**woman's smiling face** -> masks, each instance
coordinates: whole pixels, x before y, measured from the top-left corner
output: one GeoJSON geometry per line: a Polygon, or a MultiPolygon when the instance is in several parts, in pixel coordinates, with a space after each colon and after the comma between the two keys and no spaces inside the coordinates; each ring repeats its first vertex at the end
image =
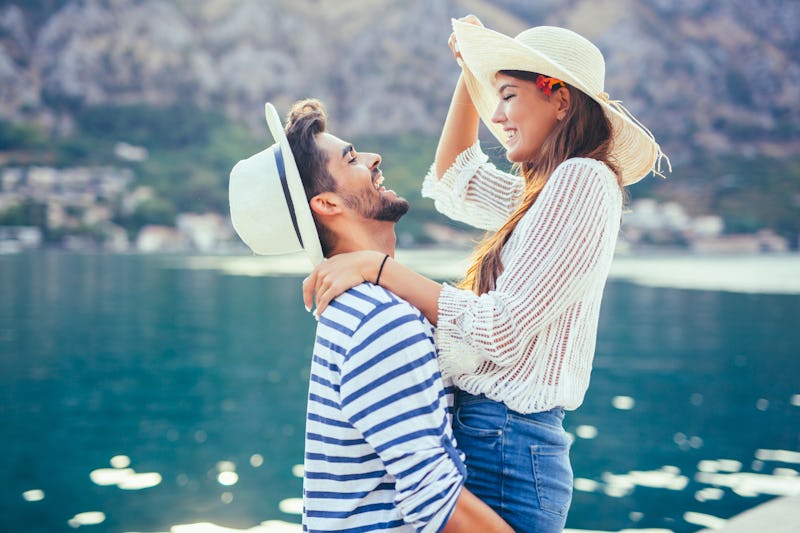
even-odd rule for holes
{"type": "Polygon", "coordinates": [[[495,87],[498,93],[499,101],[492,118],[493,122],[501,125],[506,133],[507,159],[512,162],[517,163],[532,161],[536,158],[543,143],[563,115],[560,111],[560,102],[556,91],[549,97],[532,81],[523,80],[500,72],[495,76],[495,87]]]}

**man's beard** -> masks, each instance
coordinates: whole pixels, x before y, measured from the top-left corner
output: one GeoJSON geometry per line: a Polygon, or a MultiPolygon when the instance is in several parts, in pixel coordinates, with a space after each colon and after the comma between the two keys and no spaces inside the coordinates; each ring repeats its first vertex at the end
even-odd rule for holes
{"type": "Polygon", "coordinates": [[[377,203],[368,193],[361,195],[348,195],[342,196],[345,204],[365,218],[379,221],[396,222],[409,210],[409,204],[407,200],[401,197],[389,198],[383,195],[379,195],[377,203]]]}

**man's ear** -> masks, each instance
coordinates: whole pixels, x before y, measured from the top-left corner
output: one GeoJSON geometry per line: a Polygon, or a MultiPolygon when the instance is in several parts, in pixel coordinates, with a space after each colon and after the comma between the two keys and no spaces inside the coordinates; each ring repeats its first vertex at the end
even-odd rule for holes
{"type": "Polygon", "coordinates": [[[323,192],[311,198],[309,205],[313,213],[322,217],[335,215],[341,213],[342,209],[341,200],[334,192],[323,192]]]}

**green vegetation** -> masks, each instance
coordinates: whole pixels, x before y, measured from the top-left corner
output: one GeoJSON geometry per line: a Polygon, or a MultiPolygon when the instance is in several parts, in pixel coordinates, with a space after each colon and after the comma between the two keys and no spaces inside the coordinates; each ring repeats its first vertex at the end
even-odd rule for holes
{"type": "Polygon", "coordinates": [[[734,157],[721,161],[715,161],[709,164],[711,175],[718,176],[710,186],[712,190],[709,211],[717,213],[725,219],[727,231],[749,233],[765,227],[772,228],[796,246],[800,232],[800,157],[777,159],[762,157],[748,159],[743,157],[734,157]]]}
{"type": "MultiPolygon", "coordinates": [[[[41,133],[30,127],[0,122],[0,146],[7,150],[8,164],[47,164],[59,167],[90,165],[114,165],[132,168],[137,178],[135,185],[152,186],[156,194],[155,198],[144,202],[130,215],[120,217],[116,221],[132,233],[147,224],[172,224],[178,212],[226,212],[228,208],[227,193],[228,173],[237,161],[263,148],[264,141],[259,142],[241,125],[233,123],[218,113],[180,105],[157,108],[139,105],[86,108],[76,113],[77,133],[69,138],[45,141],[41,133]],[[114,153],[114,147],[119,141],[148,149],[149,157],[141,162],[122,161],[114,153]]],[[[16,210],[2,219],[19,220],[30,208],[16,210]]]]}
{"type": "Polygon", "coordinates": [[[176,150],[198,145],[208,144],[209,139],[216,129],[225,126],[226,119],[220,114],[212,111],[202,111],[193,106],[179,104],[166,107],[154,107],[143,105],[109,106],[96,106],[84,108],[75,115],[82,135],[97,138],[110,138],[153,149],[167,149],[176,150]]]}
{"type": "Polygon", "coordinates": [[[28,125],[5,121],[0,120],[0,147],[4,150],[37,149],[43,147],[44,141],[44,136],[35,128],[28,125]]]}
{"type": "MultiPolygon", "coordinates": [[[[130,167],[136,176],[134,184],[153,187],[156,196],[143,202],[130,214],[118,216],[115,221],[132,233],[147,224],[171,224],[179,212],[228,212],[227,183],[230,170],[237,161],[262,149],[271,141],[266,133],[262,137],[252,134],[241,124],[232,122],[220,113],[182,104],[157,108],[140,105],[86,108],[76,113],[76,133],[67,139],[50,139],[32,126],[0,121],[0,149],[7,165],[45,164],[60,167],[84,165],[112,165],[130,167]],[[147,148],[150,157],[141,162],[123,161],[113,153],[118,141],[147,148]]],[[[652,196],[664,200],[670,199],[678,189],[696,192],[695,208],[700,212],[716,213],[725,218],[727,232],[751,232],[766,227],[772,228],[796,247],[800,225],[800,157],[781,159],[740,157],[700,158],[690,166],[675,168],[668,181],[648,179],[635,186],[631,192],[637,198],[652,196]]],[[[436,145],[436,137],[406,133],[395,137],[378,136],[352,139],[359,150],[381,153],[387,186],[410,200],[412,209],[397,228],[401,244],[431,244],[424,225],[434,223],[468,231],[467,226],[449,220],[436,212],[432,201],[420,197],[420,184],[432,161],[436,145]]],[[[28,203],[0,212],[0,225],[43,223],[43,207],[28,203]]],[[[501,157],[490,150],[499,166],[505,164],[501,157]]]]}
{"type": "Polygon", "coordinates": [[[0,226],[8,225],[9,226],[19,226],[32,225],[41,227],[45,225],[45,214],[44,207],[30,200],[28,200],[20,204],[14,205],[0,212],[0,226]]]}

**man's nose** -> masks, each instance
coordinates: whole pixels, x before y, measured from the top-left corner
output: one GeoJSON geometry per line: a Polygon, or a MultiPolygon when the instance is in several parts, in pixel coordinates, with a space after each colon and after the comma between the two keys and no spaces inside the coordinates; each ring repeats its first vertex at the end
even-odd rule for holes
{"type": "Polygon", "coordinates": [[[381,155],[374,153],[366,153],[365,156],[367,160],[368,166],[370,168],[377,168],[380,164],[382,160],[381,155]]]}

